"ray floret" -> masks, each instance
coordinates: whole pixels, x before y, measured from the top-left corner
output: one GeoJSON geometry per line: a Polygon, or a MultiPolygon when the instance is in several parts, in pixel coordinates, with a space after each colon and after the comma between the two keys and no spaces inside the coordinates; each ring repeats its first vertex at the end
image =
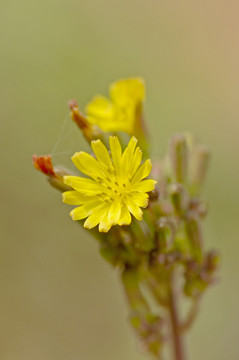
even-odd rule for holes
{"type": "Polygon", "coordinates": [[[129,225],[132,220],[132,215],[138,220],[142,220],[143,215],[142,208],[147,207],[149,196],[147,193],[155,189],[156,180],[146,179],[150,173],[152,166],[151,161],[147,160],[141,165],[142,153],[137,144],[137,139],[133,136],[123,152],[119,141],[116,136],[111,136],[109,140],[110,144],[110,153],[100,139],[91,142],[91,146],[95,156],[94,157],[85,152],[78,152],[73,155],[72,160],[76,167],[88,177],[68,176],[64,176],[64,183],[74,189],[63,193],[63,201],[68,204],[73,205],[77,205],[70,214],[73,220],[81,220],[86,218],[84,223],[84,227],[90,229],[98,225],[100,232],[108,232],[113,225],[129,225]]]}

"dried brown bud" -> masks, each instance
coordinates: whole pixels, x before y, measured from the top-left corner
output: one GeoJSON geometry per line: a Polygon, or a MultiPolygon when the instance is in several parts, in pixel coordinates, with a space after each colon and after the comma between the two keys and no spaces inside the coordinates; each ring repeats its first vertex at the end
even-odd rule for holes
{"type": "Polygon", "coordinates": [[[41,156],[33,155],[32,158],[33,162],[33,166],[48,177],[48,180],[53,187],[63,192],[66,191],[71,190],[70,186],[65,185],[63,181],[63,177],[64,175],[68,175],[69,173],[68,171],[64,169],[59,167],[57,168],[53,168],[52,159],[51,155],[45,155],[41,156]]]}
{"type": "Polygon", "coordinates": [[[33,166],[44,174],[48,176],[58,177],[57,176],[53,168],[52,159],[51,155],[45,155],[41,156],[33,155],[32,158],[33,162],[33,166]]]}
{"type": "Polygon", "coordinates": [[[73,100],[69,101],[68,105],[71,111],[71,116],[72,120],[76,123],[81,130],[86,139],[86,140],[90,142],[91,140],[98,139],[102,137],[102,133],[98,127],[90,123],[87,119],[79,110],[76,100],[73,100]]]}

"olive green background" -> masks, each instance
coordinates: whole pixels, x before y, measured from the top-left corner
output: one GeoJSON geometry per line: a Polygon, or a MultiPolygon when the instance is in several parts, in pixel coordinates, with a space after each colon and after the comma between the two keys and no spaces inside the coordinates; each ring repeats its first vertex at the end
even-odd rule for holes
{"type": "Polygon", "coordinates": [[[139,75],[145,78],[147,89],[146,114],[151,135],[154,156],[162,156],[166,150],[170,135],[175,132],[192,131],[211,148],[213,156],[204,195],[210,203],[210,212],[204,227],[208,247],[219,248],[223,257],[219,284],[209,290],[201,307],[201,313],[187,341],[189,354],[188,360],[210,360],[239,359],[239,305],[238,256],[239,164],[238,160],[239,100],[239,41],[238,2],[233,0],[120,0],[58,0],[21,0],[0,0],[0,7],[0,100],[1,104],[0,159],[1,166],[0,271],[0,360],[142,360],[148,358],[140,350],[127,321],[127,310],[117,273],[99,256],[97,242],[83,232],[69,217],[70,206],[62,204],[60,194],[49,187],[44,177],[33,169],[30,158],[33,153],[41,154],[53,152],[54,164],[62,163],[71,168],[70,156],[73,152],[88,148],[83,138],[68,116],[67,100],[76,97],[82,110],[87,102],[95,93],[107,93],[109,83],[119,78],[139,75]]]}

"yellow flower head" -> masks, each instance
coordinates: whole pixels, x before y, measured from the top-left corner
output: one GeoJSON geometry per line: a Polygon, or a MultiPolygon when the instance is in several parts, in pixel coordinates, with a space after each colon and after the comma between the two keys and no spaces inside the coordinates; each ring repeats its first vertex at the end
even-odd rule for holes
{"type": "Polygon", "coordinates": [[[87,106],[86,109],[87,119],[90,123],[98,125],[103,131],[109,132],[122,131],[132,135],[137,117],[141,115],[142,108],[142,104],[145,94],[144,83],[142,78],[131,78],[117,81],[110,86],[110,99],[100,95],[96,96],[87,106]]]}
{"type": "Polygon", "coordinates": [[[147,179],[143,180],[149,175],[152,166],[150,160],[147,160],[141,165],[142,153],[139,147],[136,147],[137,139],[133,136],[123,153],[117,136],[110,136],[110,155],[104,144],[99,140],[95,140],[90,143],[95,154],[96,158],[84,152],[78,152],[73,155],[72,160],[76,167],[83,173],[91,178],[86,178],[75,176],[64,176],[64,183],[72,187],[74,190],[63,193],[63,201],[68,204],[75,205],[79,205],[69,213],[73,220],[79,220],[87,218],[84,223],[84,227],[90,229],[99,224],[99,232],[108,232],[113,225],[129,225],[131,222],[131,213],[137,220],[142,220],[142,212],[141,207],[147,207],[149,197],[147,193],[154,189],[156,181],[147,179]]]}

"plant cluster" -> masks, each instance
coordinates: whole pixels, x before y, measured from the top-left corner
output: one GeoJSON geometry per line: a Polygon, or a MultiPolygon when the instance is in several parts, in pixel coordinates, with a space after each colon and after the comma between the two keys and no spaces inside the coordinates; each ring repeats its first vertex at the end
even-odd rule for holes
{"type": "Polygon", "coordinates": [[[72,174],[61,167],[53,166],[51,156],[33,156],[33,165],[47,176],[51,185],[62,192],[63,202],[76,206],[70,213],[73,220],[77,221],[98,240],[101,255],[114,267],[119,269],[129,307],[130,321],[144,349],[158,359],[164,359],[166,345],[171,343],[175,360],[185,360],[185,353],[182,339],[184,334],[191,326],[197,314],[200,301],[205,291],[215,280],[215,272],[218,266],[218,255],[216,251],[206,251],[204,245],[202,222],[207,213],[207,205],[200,195],[206,174],[209,156],[209,149],[196,141],[191,134],[174,134],[170,140],[168,150],[164,159],[151,161],[147,159],[149,152],[149,141],[143,114],[143,104],[145,92],[143,79],[134,78],[117,81],[110,86],[110,97],[97,96],[87,105],[85,114],[81,113],[75,100],[69,102],[72,119],[81,130],[86,140],[91,146],[91,154],[82,151],[74,154],[72,160],[83,176],[72,174]],[[186,311],[181,315],[182,301],[187,302],[186,311]]]}

